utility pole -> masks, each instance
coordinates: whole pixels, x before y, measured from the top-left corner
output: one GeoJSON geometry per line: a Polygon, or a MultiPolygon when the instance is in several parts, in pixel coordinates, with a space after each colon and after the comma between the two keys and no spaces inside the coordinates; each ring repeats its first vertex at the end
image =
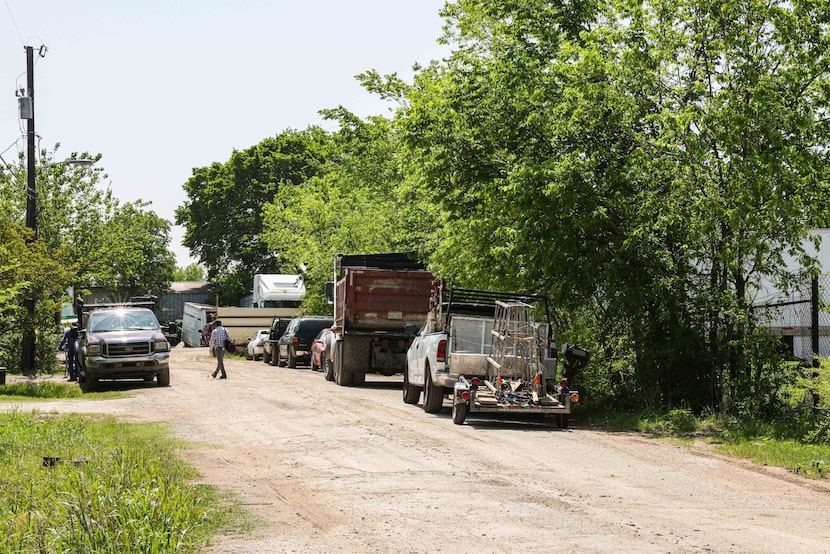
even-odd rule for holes
{"type": "MultiPolygon", "coordinates": [[[[32,46],[25,46],[27,62],[27,94],[29,107],[27,122],[27,190],[26,213],[26,225],[31,231],[30,241],[36,240],[38,231],[37,226],[37,208],[35,130],[34,105],[34,52],[32,46]]],[[[23,375],[34,375],[36,348],[35,326],[37,297],[34,290],[28,289],[24,303],[27,314],[27,320],[24,326],[23,333],[21,359],[21,367],[23,375]]]]}

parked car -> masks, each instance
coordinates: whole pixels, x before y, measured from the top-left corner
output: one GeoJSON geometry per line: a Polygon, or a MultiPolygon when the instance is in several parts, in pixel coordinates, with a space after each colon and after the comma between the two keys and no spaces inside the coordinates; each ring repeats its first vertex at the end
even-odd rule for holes
{"type": "Polygon", "coordinates": [[[263,356],[264,352],[264,342],[269,338],[270,329],[262,329],[257,332],[257,334],[248,342],[245,354],[246,359],[251,360],[256,360],[263,356]]]}
{"type": "Polygon", "coordinates": [[[324,316],[300,316],[292,319],[278,343],[277,360],[277,365],[282,366],[284,362],[287,366],[292,368],[296,367],[298,362],[311,363],[311,348],[312,342],[322,329],[333,326],[333,318],[324,316]]]}
{"type": "Polygon", "coordinates": [[[277,315],[272,321],[269,337],[265,339],[264,344],[263,362],[273,366],[277,364],[277,360],[278,342],[284,333],[291,318],[283,318],[277,315]]]}
{"type": "Polygon", "coordinates": [[[311,359],[310,361],[311,369],[315,371],[323,370],[327,364],[327,353],[330,343],[330,338],[332,334],[330,328],[324,328],[318,334],[312,342],[311,349],[311,359]]]}

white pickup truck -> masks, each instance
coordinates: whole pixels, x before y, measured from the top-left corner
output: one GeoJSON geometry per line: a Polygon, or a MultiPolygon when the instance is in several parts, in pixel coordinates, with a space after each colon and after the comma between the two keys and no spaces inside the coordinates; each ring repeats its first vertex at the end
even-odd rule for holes
{"type": "Polygon", "coordinates": [[[403,386],[403,401],[409,404],[418,404],[422,389],[424,393],[423,409],[430,414],[442,410],[444,397],[450,396],[453,403],[453,421],[462,424],[469,412],[539,413],[558,416],[559,426],[566,427],[572,401],[578,401],[578,394],[556,379],[558,349],[550,336],[550,323],[534,321],[538,305],[548,321],[546,298],[536,295],[457,288],[446,290],[438,289],[426,322],[409,348],[403,386]]]}

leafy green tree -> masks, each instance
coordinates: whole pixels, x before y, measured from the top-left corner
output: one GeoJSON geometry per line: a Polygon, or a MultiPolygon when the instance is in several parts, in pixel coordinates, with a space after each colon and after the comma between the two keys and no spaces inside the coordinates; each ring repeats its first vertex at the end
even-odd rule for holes
{"type": "Polygon", "coordinates": [[[421,204],[407,201],[405,181],[398,160],[399,148],[389,120],[379,117],[362,120],[343,107],[322,112],[329,119],[339,123],[340,129],[332,135],[330,161],[324,174],[305,182],[282,187],[273,201],[266,204],[263,211],[265,223],[263,239],[271,250],[279,252],[284,263],[291,267],[306,267],[307,306],[310,310],[319,311],[331,309],[323,302],[324,283],[333,279],[333,262],[335,254],[374,253],[418,250],[432,228],[421,204]]]}
{"type": "Polygon", "coordinates": [[[321,173],[327,157],[326,150],[327,134],[319,128],[312,127],[302,131],[288,130],[243,151],[235,151],[227,162],[194,169],[191,178],[183,185],[188,198],[176,211],[176,223],[185,227],[185,236],[183,242],[207,269],[208,278],[222,282],[220,297],[222,302],[231,303],[250,292],[254,274],[289,272],[278,251],[271,250],[263,241],[261,235],[264,225],[262,209],[266,202],[272,201],[283,186],[300,184],[321,173]]]}
{"type": "Polygon", "coordinates": [[[456,47],[450,57],[420,70],[411,89],[387,86],[388,95],[407,94],[397,122],[410,153],[409,173],[420,177],[421,191],[441,208],[443,230],[431,256],[433,266],[462,284],[544,290],[552,295],[561,323],[589,332],[590,346],[603,346],[599,358],[631,360],[629,392],[652,405],[718,405],[723,394],[744,398],[764,356],[748,356],[745,347],[754,343],[751,298],[762,275],[783,280],[783,253],[800,253],[807,270],[813,269],[800,247],[809,227],[825,223],[827,170],[825,161],[827,92],[827,6],[808,2],[774,5],[757,2],[587,3],[571,6],[537,0],[501,3],[465,0],[446,7],[447,37],[456,47]]]}
{"type": "Polygon", "coordinates": [[[175,267],[173,274],[173,281],[203,281],[205,278],[205,272],[203,268],[197,264],[190,264],[184,267],[175,267]]]}

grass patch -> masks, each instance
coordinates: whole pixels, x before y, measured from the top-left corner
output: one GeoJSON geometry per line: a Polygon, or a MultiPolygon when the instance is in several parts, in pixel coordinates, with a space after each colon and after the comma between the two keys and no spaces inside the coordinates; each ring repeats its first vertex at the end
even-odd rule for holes
{"type": "Polygon", "coordinates": [[[785,440],[766,438],[757,438],[753,440],[744,440],[719,445],[717,450],[723,453],[748,459],[760,465],[782,467],[788,469],[796,474],[814,478],[827,478],[830,471],[828,464],[830,460],[830,445],[805,444],[790,440],[785,440]]]}
{"type": "Polygon", "coordinates": [[[210,537],[222,529],[249,530],[253,525],[242,508],[229,502],[211,487],[191,483],[197,476],[194,469],[177,455],[177,450],[186,446],[170,439],[166,428],[160,425],[119,423],[115,419],[76,415],[62,416],[14,412],[0,414],[0,482],[3,492],[0,505],[0,552],[114,552],[137,553],[196,552],[209,543],[210,537]]]}
{"type": "Polygon", "coordinates": [[[812,478],[830,478],[830,444],[825,441],[810,442],[806,440],[795,440],[791,437],[806,437],[805,426],[793,421],[783,421],[768,423],[752,419],[739,419],[714,416],[702,418],[696,417],[688,410],[676,409],[665,414],[649,411],[625,413],[598,413],[589,415],[589,423],[594,426],[613,431],[638,431],[655,437],[690,440],[701,439],[717,444],[717,450],[722,453],[751,460],[757,464],[785,468],[796,474],[812,478]]]}
{"type": "Polygon", "coordinates": [[[52,399],[72,399],[79,398],[90,399],[99,398],[103,399],[122,398],[126,396],[123,391],[109,391],[101,393],[83,393],[77,383],[65,383],[50,381],[39,381],[37,382],[21,382],[0,386],[0,402],[52,399]]]}

